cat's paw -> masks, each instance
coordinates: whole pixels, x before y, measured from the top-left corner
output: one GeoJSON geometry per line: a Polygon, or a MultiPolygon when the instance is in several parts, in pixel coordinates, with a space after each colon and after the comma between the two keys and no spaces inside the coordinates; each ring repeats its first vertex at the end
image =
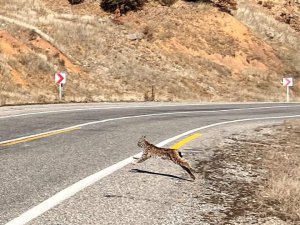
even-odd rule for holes
{"type": "Polygon", "coordinates": [[[194,175],[192,175],[190,176],[193,182],[197,179],[196,178],[194,175]]]}

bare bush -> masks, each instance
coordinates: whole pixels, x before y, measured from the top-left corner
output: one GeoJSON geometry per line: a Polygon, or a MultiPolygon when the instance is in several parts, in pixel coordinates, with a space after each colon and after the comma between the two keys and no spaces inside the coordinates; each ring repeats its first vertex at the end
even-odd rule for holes
{"type": "Polygon", "coordinates": [[[71,5],[75,4],[79,4],[85,1],[83,0],[69,0],[70,4],[73,4],[71,5]]]}
{"type": "Polygon", "coordinates": [[[4,76],[5,77],[9,76],[10,72],[10,70],[7,66],[8,60],[9,62],[8,58],[1,54],[0,55],[0,75],[4,76]]]}
{"type": "Polygon", "coordinates": [[[226,11],[230,11],[231,9],[236,10],[237,8],[237,1],[235,0],[187,0],[185,1],[198,2],[204,2],[211,3],[215,6],[221,9],[226,11]]]}
{"type": "Polygon", "coordinates": [[[33,73],[40,72],[48,73],[52,70],[50,66],[47,62],[47,61],[36,55],[32,53],[27,53],[29,54],[24,54],[20,55],[20,63],[24,65],[31,72],[35,72],[33,73]]]}
{"type": "Polygon", "coordinates": [[[129,11],[135,11],[142,8],[146,0],[102,0],[101,4],[100,5],[103,10],[110,12],[114,12],[117,10],[119,10],[121,14],[124,14],[129,11]]]}
{"type": "Polygon", "coordinates": [[[267,1],[259,1],[258,4],[262,5],[262,6],[267,8],[270,9],[274,7],[274,2],[270,0],[265,0],[267,1]]]}
{"type": "Polygon", "coordinates": [[[176,0],[159,0],[160,4],[163,5],[170,6],[174,4],[174,3],[178,1],[176,0]]]}

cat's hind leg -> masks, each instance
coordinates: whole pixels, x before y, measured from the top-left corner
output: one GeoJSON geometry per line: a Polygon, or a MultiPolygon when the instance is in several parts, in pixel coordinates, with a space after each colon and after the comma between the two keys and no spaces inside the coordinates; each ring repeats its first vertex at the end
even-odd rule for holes
{"type": "Polygon", "coordinates": [[[192,168],[191,167],[183,166],[185,165],[180,165],[190,176],[194,181],[196,178],[192,172],[191,173],[192,168]]]}

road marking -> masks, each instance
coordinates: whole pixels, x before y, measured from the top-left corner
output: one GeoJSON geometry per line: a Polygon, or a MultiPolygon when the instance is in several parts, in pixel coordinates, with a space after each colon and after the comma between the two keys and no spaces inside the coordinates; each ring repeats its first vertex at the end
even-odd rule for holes
{"type": "Polygon", "coordinates": [[[0,142],[0,146],[3,144],[10,142],[16,141],[28,138],[30,138],[49,133],[67,129],[79,128],[82,127],[96,124],[100,123],[104,123],[114,121],[129,119],[136,118],[148,117],[161,116],[171,115],[180,114],[188,114],[205,113],[209,112],[210,113],[224,112],[237,111],[255,110],[266,109],[270,109],[288,107],[300,107],[300,105],[298,106],[280,106],[266,107],[248,108],[228,109],[222,110],[202,111],[203,110],[195,111],[183,111],[175,112],[163,113],[149,114],[145,114],[133,116],[128,116],[112,118],[98,121],[94,121],[76,125],[68,127],[61,129],[51,131],[27,136],[9,140],[4,141],[0,142]]]}
{"type": "Polygon", "coordinates": [[[174,149],[179,149],[184,145],[193,140],[203,135],[200,133],[196,133],[192,135],[187,137],[187,138],[184,139],[178,142],[172,146],[170,147],[174,149]]]}
{"type": "MultiPolygon", "coordinates": [[[[17,117],[27,116],[34,115],[45,114],[58,113],[67,112],[86,111],[101,110],[120,109],[140,108],[149,108],[166,107],[170,107],[199,106],[209,106],[212,104],[183,104],[185,105],[180,104],[178,105],[161,105],[145,106],[147,105],[141,106],[126,106],[122,107],[122,106],[109,107],[103,108],[105,107],[96,107],[88,108],[72,109],[60,110],[56,110],[41,112],[36,112],[19,114],[6,116],[1,116],[0,119],[12,118],[17,117]]],[[[300,106],[290,105],[289,106],[274,106],[279,108],[299,107],[300,106]]],[[[273,108],[274,107],[270,106],[272,107],[263,107],[253,108],[256,109],[264,109],[273,108]]],[[[234,103],[233,106],[247,104],[245,103],[234,103]]],[[[273,104],[271,103],[254,103],[257,104],[273,104]]],[[[288,103],[291,104],[299,104],[297,103],[288,103]]],[[[231,105],[229,104],[223,104],[226,105],[231,105]]],[[[202,111],[205,112],[210,112],[208,111],[202,111]]],[[[238,110],[242,110],[240,109],[235,109],[238,110]]],[[[219,104],[222,105],[222,103],[219,104]]]]}
{"type": "MultiPolygon", "coordinates": [[[[94,174],[91,175],[75,183],[51,197],[25,212],[18,217],[10,221],[5,225],[23,225],[35,218],[39,216],[77,193],[83,189],[99,181],[103,178],[111,174],[129,164],[133,162],[134,158],[141,157],[142,152],[121,161],[94,174]]],[[[257,118],[243,119],[221,122],[212,124],[191,130],[188,131],[163,141],[156,145],[159,147],[162,147],[167,144],[172,142],[180,138],[199,131],[202,130],[222,125],[225,125],[235,123],[254,121],[267,120],[285,119],[294,118],[300,117],[300,113],[299,115],[282,116],[274,117],[265,117],[257,118]]]]}
{"type": "Polygon", "coordinates": [[[2,142],[0,142],[0,147],[4,147],[13,145],[21,143],[35,140],[51,136],[64,133],[69,132],[80,129],[80,127],[76,127],[72,128],[67,128],[54,131],[47,132],[35,135],[33,135],[16,139],[6,141],[2,142]]]}
{"type": "Polygon", "coordinates": [[[41,112],[37,112],[18,114],[14,115],[4,116],[0,117],[0,119],[10,118],[17,117],[28,116],[30,115],[47,114],[55,113],[68,112],[85,111],[102,110],[118,109],[143,108],[150,108],[165,107],[169,107],[188,106],[205,106],[205,104],[177,104],[173,105],[154,105],[150,106],[146,105],[134,106],[122,106],[104,107],[96,107],[86,108],[72,109],[58,110],[54,110],[41,112]]]}

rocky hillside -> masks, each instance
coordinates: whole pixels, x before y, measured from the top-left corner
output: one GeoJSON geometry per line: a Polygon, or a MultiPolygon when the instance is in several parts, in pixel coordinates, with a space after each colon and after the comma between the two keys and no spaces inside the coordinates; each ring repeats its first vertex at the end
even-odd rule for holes
{"type": "MultiPolygon", "coordinates": [[[[280,84],[282,77],[289,76],[300,78],[299,57],[297,49],[299,42],[297,25],[278,19],[274,7],[267,7],[260,1],[239,1],[238,8],[231,14],[221,11],[213,5],[206,2],[192,2],[178,1],[170,7],[162,6],[157,2],[148,2],[141,10],[117,17],[101,10],[98,0],[85,0],[82,4],[70,5],[68,0],[55,0],[51,1],[41,0],[13,0],[9,2],[0,0],[1,7],[0,12],[0,105],[20,103],[44,103],[57,101],[57,88],[54,83],[54,72],[63,70],[69,73],[67,84],[65,88],[65,101],[70,102],[95,101],[142,101],[146,100],[171,101],[258,101],[284,101],[285,88],[280,84]],[[252,13],[259,13],[262,17],[274,18],[273,29],[268,33],[259,29],[270,20],[254,21],[249,13],[249,7],[252,13]],[[285,32],[292,31],[284,35],[286,40],[280,40],[275,31],[286,25],[289,29],[282,28],[285,32]],[[31,26],[25,28],[24,23],[31,26]]],[[[300,86],[297,82],[292,91],[292,97],[299,100],[300,86]]],[[[299,4],[295,3],[296,9],[299,9],[299,4]]],[[[283,9],[289,10],[289,6],[283,9]]]]}

